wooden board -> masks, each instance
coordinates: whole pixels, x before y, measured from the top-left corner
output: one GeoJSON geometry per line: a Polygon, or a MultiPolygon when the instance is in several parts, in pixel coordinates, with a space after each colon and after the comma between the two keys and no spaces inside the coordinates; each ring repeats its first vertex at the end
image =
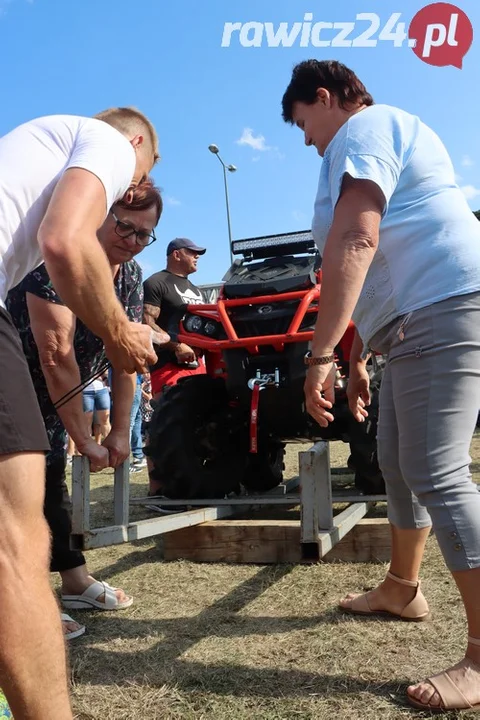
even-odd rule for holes
{"type": "MultiPolygon", "coordinates": [[[[300,522],[296,520],[234,520],[213,521],[169,533],[164,536],[164,558],[169,561],[183,559],[198,562],[251,563],[257,564],[296,563],[305,562],[302,558],[302,549],[300,541],[300,522]]],[[[363,562],[384,562],[390,560],[390,533],[388,521],[383,518],[361,519],[350,532],[324,557],[322,561],[363,562]]]]}

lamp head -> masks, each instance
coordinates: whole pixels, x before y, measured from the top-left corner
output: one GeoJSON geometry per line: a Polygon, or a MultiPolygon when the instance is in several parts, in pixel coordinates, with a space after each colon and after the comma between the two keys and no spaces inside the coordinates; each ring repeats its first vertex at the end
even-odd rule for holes
{"type": "Polygon", "coordinates": [[[214,144],[210,144],[208,147],[209,150],[214,154],[218,154],[219,152],[219,148],[214,144]]]}

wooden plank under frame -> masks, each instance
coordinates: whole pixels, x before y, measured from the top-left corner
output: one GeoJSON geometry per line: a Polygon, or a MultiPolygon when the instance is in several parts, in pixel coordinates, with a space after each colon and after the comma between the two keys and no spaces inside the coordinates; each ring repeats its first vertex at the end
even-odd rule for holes
{"type": "MultiPolygon", "coordinates": [[[[178,530],[164,536],[164,558],[168,561],[183,559],[198,562],[248,563],[261,564],[316,562],[318,558],[306,558],[302,553],[300,520],[241,520],[231,519],[204,523],[195,527],[178,530]]],[[[320,559],[327,562],[335,561],[348,562],[387,562],[390,558],[390,529],[386,518],[362,518],[320,559]]]]}

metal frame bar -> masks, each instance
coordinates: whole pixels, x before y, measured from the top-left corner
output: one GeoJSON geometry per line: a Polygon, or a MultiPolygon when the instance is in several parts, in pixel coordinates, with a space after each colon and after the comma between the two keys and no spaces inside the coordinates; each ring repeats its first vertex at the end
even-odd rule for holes
{"type": "MultiPolygon", "coordinates": [[[[329,447],[328,442],[320,441],[307,451],[300,451],[299,460],[301,483],[301,551],[303,560],[319,560],[327,554],[356,524],[367,512],[370,505],[363,496],[333,495],[332,490],[329,447]],[[351,502],[352,504],[335,517],[333,513],[333,505],[335,501],[340,502],[351,502]]],[[[380,497],[369,496],[379,501],[380,497]]]]}
{"type": "Polygon", "coordinates": [[[162,506],[186,505],[189,510],[175,514],[131,522],[129,518],[129,505],[158,504],[158,499],[149,497],[130,499],[129,486],[129,464],[128,460],[114,472],[114,526],[90,528],[90,477],[89,462],[86,457],[74,457],[72,464],[72,524],[71,547],[80,550],[87,550],[142,539],[226,517],[260,506],[291,506],[300,505],[300,515],[302,558],[306,560],[319,560],[340,540],[344,537],[367,512],[371,502],[385,500],[386,496],[365,496],[347,491],[332,493],[329,442],[320,441],[308,450],[299,452],[299,476],[291,479],[264,495],[246,495],[233,498],[211,499],[161,500],[162,506]],[[346,503],[350,506],[334,517],[333,508],[334,503],[346,503]],[[300,492],[294,492],[300,485],[300,492]]]}

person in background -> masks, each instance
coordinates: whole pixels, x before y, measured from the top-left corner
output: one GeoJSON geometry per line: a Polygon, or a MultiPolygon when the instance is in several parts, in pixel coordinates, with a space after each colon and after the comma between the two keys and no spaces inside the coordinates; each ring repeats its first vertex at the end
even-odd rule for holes
{"type": "Polygon", "coordinates": [[[136,381],[136,387],[130,415],[130,438],[131,451],[133,459],[130,468],[130,472],[136,473],[148,465],[143,451],[142,430],[141,402],[143,378],[142,374],[137,374],[136,381]]]}
{"type": "MultiPolygon", "coordinates": [[[[197,271],[198,258],[206,253],[206,249],[198,246],[188,238],[176,238],[167,245],[167,263],[165,269],[150,276],[144,283],[144,299],[143,322],[155,331],[164,330],[170,335],[171,341],[163,347],[157,356],[157,361],[150,369],[153,400],[158,399],[165,388],[176,384],[180,378],[206,373],[206,368],[199,351],[177,340],[180,323],[189,304],[203,304],[202,292],[190,281],[189,276],[197,271]]],[[[153,496],[161,493],[161,484],[149,475],[149,494],[153,496]]],[[[154,506],[149,507],[154,510],[154,506]]]]}
{"type": "Polygon", "coordinates": [[[67,464],[70,465],[72,464],[72,459],[74,455],[77,455],[77,451],[74,442],[70,436],[69,434],[67,437],[67,446],[66,450],[67,454],[67,464]]]}
{"type": "MultiPolygon", "coordinates": [[[[45,268],[44,264],[31,273],[8,295],[7,306],[19,333],[50,443],[46,469],[46,490],[44,510],[52,534],[51,571],[61,573],[61,601],[67,609],[119,610],[129,607],[133,601],[124,591],[97,580],[89,574],[84,555],[70,548],[71,519],[69,495],[65,480],[65,448],[66,430],[75,443],[79,453],[88,457],[92,471],[119,466],[130,454],[130,411],[135,388],[136,375],[120,371],[114,367],[112,371],[112,389],[114,408],[111,430],[100,447],[92,437],[91,424],[86,422],[81,391],[57,409],[54,404],[67,393],[96,374],[105,364],[105,349],[103,341],[78,320],[60,299],[45,268]]],[[[122,308],[131,321],[139,323],[142,319],[143,293],[141,269],[134,257],[155,240],[154,229],[161,215],[163,204],[159,191],[151,181],[145,181],[134,190],[129,202],[117,201],[97,235],[109,262],[111,282],[122,308]]],[[[77,623],[64,621],[64,633],[72,640],[82,629],[77,623]]],[[[100,386],[108,393],[100,379],[100,386]]]]}
{"type": "Polygon", "coordinates": [[[347,392],[352,413],[359,423],[367,420],[370,397],[366,360],[372,351],[388,355],[381,386],[378,433],[378,459],[387,487],[388,513],[392,534],[392,557],[389,570],[382,584],[367,593],[349,594],[340,601],[342,611],[359,616],[382,614],[397,619],[417,621],[427,618],[430,608],[420,588],[419,573],[425,545],[432,526],[441,551],[459,590],[469,623],[465,655],[456,665],[407,689],[407,700],[415,707],[430,713],[480,708],[480,494],[470,475],[470,447],[480,401],[480,227],[455,180],[454,166],[440,138],[419,118],[397,107],[376,104],[356,74],[340,62],[309,60],[296,65],[282,101],[283,119],[303,131],[306,146],[314,146],[322,159],[312,229],[322,260],[322,285],[311,352],[306,358],[305,402],[307,410],[322,428],[332,422],[336,371],[333,353],[352,318],[357,329],[352,349],[347,392]]]}
{"type": "Polygon", "coordinates": [[[150,373],[147,372],[143,374],[141,405],[142,425],[142,437],[146,443],[146,441],[148,430],[148,425],[153,414],[153,409],[151,403],[153,398],[150,373]]]}
{"type": "Polygon", "coordinates": [[[167,263],[165,269],[154,274],[144,281],[144,309],[143,313],[144,323],[154,330],[163,328],[173,339],[160,350],[157,361],[150,369],[153,398],[157,400],[165,386],[174,385],[180,378],[205,373],[205,365],[198,351],[183,343],[176,341],[180,323],[189,304],[203,304],[202,292],[190,281],[189,276],[197,271],[198,258],[206,253],[206,249],[199,247],[189,239],[177,238],[167,245],[167,263]]]}
{"type": "Polygon", "coordinates": [[[83,405],[87,427],[92,428],[96,442],[100,445],[103,439],[109,435],[111,429],[110,420],[110,410],[111,404],[110,391],[102,379],[95,379],[83,389],[83,405]]]}

